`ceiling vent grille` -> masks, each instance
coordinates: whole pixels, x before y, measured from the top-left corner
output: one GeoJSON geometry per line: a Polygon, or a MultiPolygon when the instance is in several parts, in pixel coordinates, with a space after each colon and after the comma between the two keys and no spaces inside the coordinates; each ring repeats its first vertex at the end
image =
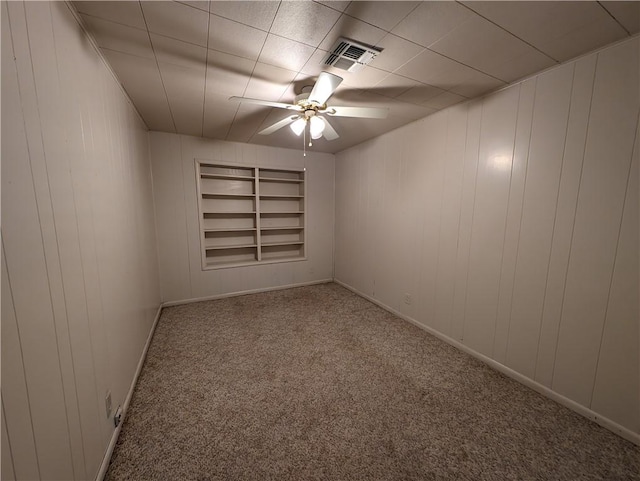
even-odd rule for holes
{"type": "Polygon", "coordinates": [[[364,44],[345,38],[339,38],[330,52],[323,62],[323,64],[351,72],[356,72],[360,70],[374,59],[382,50],[382,49],[364,44]]]}

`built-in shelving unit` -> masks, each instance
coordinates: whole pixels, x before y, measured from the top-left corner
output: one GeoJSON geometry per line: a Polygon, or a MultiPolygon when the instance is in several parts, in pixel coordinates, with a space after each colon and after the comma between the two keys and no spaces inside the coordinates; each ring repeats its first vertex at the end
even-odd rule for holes
{"type": "Polygon", "coordinates": [[[305,259],[306,232],[305,228],[306,196],[305,171],[218,164],[196,159],[196,166],[203,270],[275,262],[281,262],[305,259]]]}

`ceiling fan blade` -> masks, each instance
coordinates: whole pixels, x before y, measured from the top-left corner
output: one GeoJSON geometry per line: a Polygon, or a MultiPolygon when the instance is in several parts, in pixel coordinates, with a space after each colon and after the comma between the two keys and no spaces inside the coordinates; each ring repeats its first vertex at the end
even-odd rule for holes
{"type": "Polygon", "coordinates": [[[287,117],[262,130],[263,131],[257,132],[261,135],[268,135],[290,124],[296,120],[301,117],[295,116],[287,117]]]}
{"type": "Polygon", "coordinates": [[[300,111],[300,108],[298,105],[288,104],[283,103],[251,98],[232,96],[229,100],[255,104],[268,106],[273,107],[294,110],[300,111]]]}
{"type": "Polygon", "coordinates": [[[324,136],[326,140],[334,140],[340,137],[333,127],[329,122],[327,118],[323,117],[322,118],[325,124],[323,135],[324,136]]]}
{"type": "Polygon", "coordinates": [[[345,117],[371,118],[380,119],[386,118],[388,114],[388,108],[366,107],[357,107],[335,106],[331,106],[322,113],[330,116],[345,117]]]}
{"type": "Polygon", "coordinates": [[[326,101],[335,91],[343,79],[340,77],[327,72],[321,72],[312,90],[309,95],[308,100],[323,105],[326,101]]]}

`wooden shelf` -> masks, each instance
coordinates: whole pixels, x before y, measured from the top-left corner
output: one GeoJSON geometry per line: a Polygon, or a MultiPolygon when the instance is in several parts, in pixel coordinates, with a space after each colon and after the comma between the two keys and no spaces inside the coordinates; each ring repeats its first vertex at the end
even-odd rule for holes
{"type": "Polygon", "coordinates": [[[264,182],[272,182],[293,183],[302,183],[305,181],[302,179],[287,179],[283,178],[267,177],[259,177],[259,181],[264,182]]]}
{"type": "Polygon", "coordinates": [[[242,245],[231,245],[217,246],[205,247],[205,251],[222,250],[233,249],[237,249],[256,248],[258,244],[246,244],[242,245]]]}
{"type": "Polygon", "coordinates": [[[202,269],[229,268],[259,264],[305,260],[305,224],[306,196],[305,171],[233,165],[204,161],[196,161],[196,179],[198,183],[198,203],[200,218],[202,269]]]}
{"type": "Polygon", "coordinates": [[[292,245],[302,245],[305,243],[302,241],[281,241],[279,242],[270,242],[264,243],[264,242],[260,245],[263,247],[283,246],[292,245]]]}
{"type": "Polygon", "coordinates": [[[256,211],[229,211],[221,212],[203,211],[202,214],[205,215],[221,215],[225,214],[238,215],[251,215],[256,213],[256,211]]]}
{"type": "Polygon", "coordinates": [[[255,177],[251,176],[228,175],[222,174],[213,174],[201,173],[200,178],[209,179],[213,179],[236,180],[251,180],[251,181],[255,180],[255,177]]]}
{"type": "Polygon", "coordinates": [[[297,215],[304,214],[304,211],[269,211],[265,212],[260,212],[260,215],[297,215]]]}
{"type": "Polygon", "coordinates": [[[260,199],[302,199],[305,197],[301,195],[274,195],[268,194],[266,195],[260,195],[260,199]]]}
{"type": "Polygon", "coordinates": [[[255,228],[221,228],[209,229],[205,228],[202,232],[209,233],[214,233],[218,232],[222,233],[229,232],[246,232],[257,231],[257,229],[255,228]]]}
{"type": "Polygon", "coordinates": [[[261,227],[260,231],[268,231],[289,230],[304,230],[304,227],[300,226],[293,226],[285,227],[287,226],[283,226],[281,227],[261,227]]]}
{"type": "Polygon", "coordinates": [[[201,194],[203,198],[212,197],[222,197],[239,198],[237,197],[244,198],[251,198],[255,197],[255,194],[246,194],[226,193],[203,193],[201,194]]]}

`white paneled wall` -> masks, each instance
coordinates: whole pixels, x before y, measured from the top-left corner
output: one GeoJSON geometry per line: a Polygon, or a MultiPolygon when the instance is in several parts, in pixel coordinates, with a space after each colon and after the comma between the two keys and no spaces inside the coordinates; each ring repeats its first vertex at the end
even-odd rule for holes
{"type": "Polygon", "coordinates": [[[334,172],[334,155],[310,152],[304,157],[301,151],[229,142],[167,133],[151,132],[150,137],[154,195],[155,201],[162,300],[167,302],[206,298],[220,295],[328,280],[333,278],[334,172]],[[306,260],[224,269],[202,270],[195,165],[195,159],[224,163],[281,168],[306,168],[307,200],[307,219],[306,260]]]}
{"type": "Polygon", "coordinates": [[[336,230],[335,277],[340,282],[493,362],[531,385],[597,419],[633,440],[640,441],[638,221],[639,93],[639,41],[637,37],[550,70],[484,98],[453,107],[336,155],[336,230]]]}
{"type": "Polygon", "coordinates": [[[63,2],[2,2],[2,479],[84,480],[96,477],[114,432],[113,420],[105,414],[105,396],[111,391],[113,408],[124,404],[160,303],[148,135],[146,128],[119,85],[81,29],[69,7],[63,2]]]}

